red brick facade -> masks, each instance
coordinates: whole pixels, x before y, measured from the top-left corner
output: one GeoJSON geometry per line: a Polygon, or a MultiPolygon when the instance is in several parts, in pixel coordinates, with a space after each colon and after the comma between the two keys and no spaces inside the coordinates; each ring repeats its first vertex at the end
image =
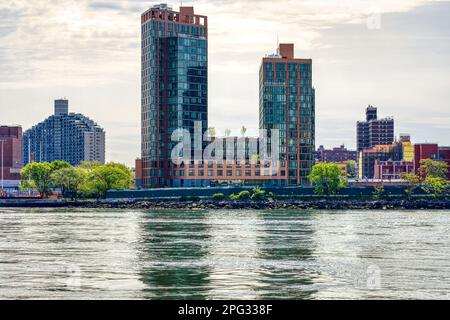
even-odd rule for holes
{"type": "Polygon", "coordinates": [[[414,169],[417,175],[420,165],[420,161],[428,159],[435,160],[444,161],[448,164],[449,170],[446,177],[450,180],[450,147],[439,147],[438,144],[415,144],[414,165],[414,169]]]}
{"type": "Polygon", "coordinates": [[[396,180],[400,180],[402,174],[407,174],[414,173],[414,166],[413,162],[403,161],[382,161],[376,160],[375,165],[375,172],[374,179],[377,180],[389,181],[396,180]]]}
{"type": "Polygon", "coordinates": [[[3,160],[3,180],[20,180],[20,171],[23,167],[22,132],[22,127],[14,127],[0,126],[0,167],[2,164],[2,158],[3,160]]]}

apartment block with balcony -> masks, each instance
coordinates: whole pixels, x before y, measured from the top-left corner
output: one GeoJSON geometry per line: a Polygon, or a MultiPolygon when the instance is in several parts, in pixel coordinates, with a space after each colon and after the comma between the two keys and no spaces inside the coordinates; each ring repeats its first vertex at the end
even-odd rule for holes
{"type": "Polygon", "coordinates": [[[358,152],[362,151],[365,148],[369,148],[373,147],[377,145],[391,145],[394,141],[394,118],[388,118],[378,119],[377,108],[372,106],[368,106],[366,110],[366,121],[362,121],[357,123],[357,148],[358,152]]]}
{"type": "Polygon", "coordinates": [[[55,110],[54,114],[42,122],[34,126],[23,134],[23,161],[25,165],[32,162],[52,162],[56,160],[62,160],[74,165],[78,165],[83,161],[89,162],[98,161],[103,164],[105,163],[105,131],[95,122],[82,114],[74,113],[69,113],[68,100],[61,99],[55,101],[55,110]]]}

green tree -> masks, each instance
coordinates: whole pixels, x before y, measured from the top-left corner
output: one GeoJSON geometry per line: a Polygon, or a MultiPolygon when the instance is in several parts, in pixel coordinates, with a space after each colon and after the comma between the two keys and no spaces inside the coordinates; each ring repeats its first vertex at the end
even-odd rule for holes
{"type": "Polygon", "coordinates": [[[101,166],[101,163],[99,161],[95,161],[89,162],[82,161],[78,167],[78,168],[83,169],[89,172],[91,172],[95,169],[101,166]]]}
{"type": "Polygon", "coordinates": [[[116,168],[124,172],[127,176],[130,181],[134,179],[133,173],[132,172],[130,168],[125,165],[124,164],[111,162],[112,163],[105,164],[104,167],[111,168],[116,168]]]}
{"type": "Polygon", "coordinates": [[[52,169],[54,171],[60,170],[61,169],[74,167],[69,163],[65,161],[57,160],[51,163],[52,169]]]}
{"type": "Polygon", "coordinates": [[[21,184],[20,188],[23,190],[32,189],[36,189],[43,198],[52,194],[52,180],[51,176],[54,171],[54,167],[49,162],[45,162],[41,163],[30,163],[25,166],[20,173],[22,178],[21,184]]]}
{"type": "Polygon", "coordinates": [[[348,183],[348,180],[345,176],[344,170],[336,164],[332,163],[319,163],[313,167],[312,172],[308,177],[310,181],[314,184],[316,193],[322,195],[334,195],[341,189],[346,187],[348,183]]]}
{"type": "Polygon", "coordinates": [[[352,178],[356,177],[356,161],[352,160],[351,160],[344,162],[347,164],[347,168],[348,176],[352,178]]]}
{"type": "Polygon", "coordinates": [[[373,198],[376,200],[380,199],[381,196],[385,193],[385,189],[384,186],[376,186],[374,187],[373,198]]]}
{"type": "Polygon", "coordinates": [[[416,189],[420,188],[421,180],[420,176],[413,174],[402,174],[401,176],[401,180],[405,181],[408,184],[405,190],[405,192],[407,195],[408,199],[410,199],[414,193],[416,189]]]}
{"type": "Polygon", "coordinates": [[[131,188],[133,184],[133,176],[129,168],[124,165],[115,163],[110,163],[105,165],[97,167],[88,173],[87,177],[84,182],[79,187],[79,193],[86,197],[105,198],[107,190],[127,189],[131,188]]]}
{"type": "Polygon", "coordinates": [[[445,179],[438,177],[427,177],[423,183],[422,188],[425,192],[431,195],[435,198],[439,196],[445,195],[448,192],[449,184],[446,179],[445,179]]]}
{"type": "Polygon", "coordinates": [[[69,167],[67,168],[63,168],[53,172],[51,176],[54,186],[60,188],[64,197],[67,198],[69,197],[73,199],[76,199],[78,195],[78,190],[81,184],[83,184],[86,178],[87,174],[85,170],[79,168],[69,167]]]}
{"type": "Polygon", "coordinates": [[[420,163],[419,173],[423,179],[429,178],[439,178],[446,179],[446,178],[448,171],[448,166],[446,162],[441,161],[437,161],[429,159],[425,159],[427,160],[422,160],[420,163]]]}

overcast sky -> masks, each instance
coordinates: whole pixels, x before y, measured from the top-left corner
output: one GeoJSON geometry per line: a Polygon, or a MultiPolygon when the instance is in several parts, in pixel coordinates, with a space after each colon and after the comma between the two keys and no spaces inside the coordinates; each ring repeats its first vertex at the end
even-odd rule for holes
{"type": "MultiPolygon", "coordinates": [[[[380,1],[350,0],[283,0],[279,1],[259,0],[185,0],[184,5],[194,5],[196,13],[209,16],[210,55],[209,104],[210,125],[222,134],[229,127],[237,135],[242,124],[249,128],[249,134],[256,134],[258,126],[258,71],[262,56],[275,51],[277,41],[295,43],[297,58],[313,58],[317,117],[317,144],[332,147],[344,143],[351,148],[355,147],[355,122],[364,118],[364,109],[369,104],[378,106],[380,116],[394,116],[396,121],[396,134],[411,133],[414,142],[436,142],[450,146],[450,3],[446,1],[414,0],[380,1]]],[[[140,152],[140,14],[157,2],[132,0],[105,1],[101,0],[0,0],[0,125],[21,124],[25,130],[48,117],[53,111],[53,99],[63,97],[69,98],[71,111],[83,113],[98,122],[107,132],[107,160],[123,162],[131,166],[140,152]]],[[[178,9],[179,2],[172,2],[173,9],[178,9]]]]}

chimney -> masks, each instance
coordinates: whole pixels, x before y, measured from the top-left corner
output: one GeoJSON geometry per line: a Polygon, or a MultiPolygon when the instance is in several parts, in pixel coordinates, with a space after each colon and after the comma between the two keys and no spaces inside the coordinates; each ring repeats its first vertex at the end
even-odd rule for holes
{"type": "Polygon", "coordinates": [[[282,58],[287,59],[294,59],[294,44],[280,44],[277,52],[282,58]]]}
{"type": "Polygon", "coordinates": [[[194,11],[194,7],[190,6],[192,7],[180,7],[180,17],[181,22],[191,24],[189,23],[193,23],[194,11]]]}

